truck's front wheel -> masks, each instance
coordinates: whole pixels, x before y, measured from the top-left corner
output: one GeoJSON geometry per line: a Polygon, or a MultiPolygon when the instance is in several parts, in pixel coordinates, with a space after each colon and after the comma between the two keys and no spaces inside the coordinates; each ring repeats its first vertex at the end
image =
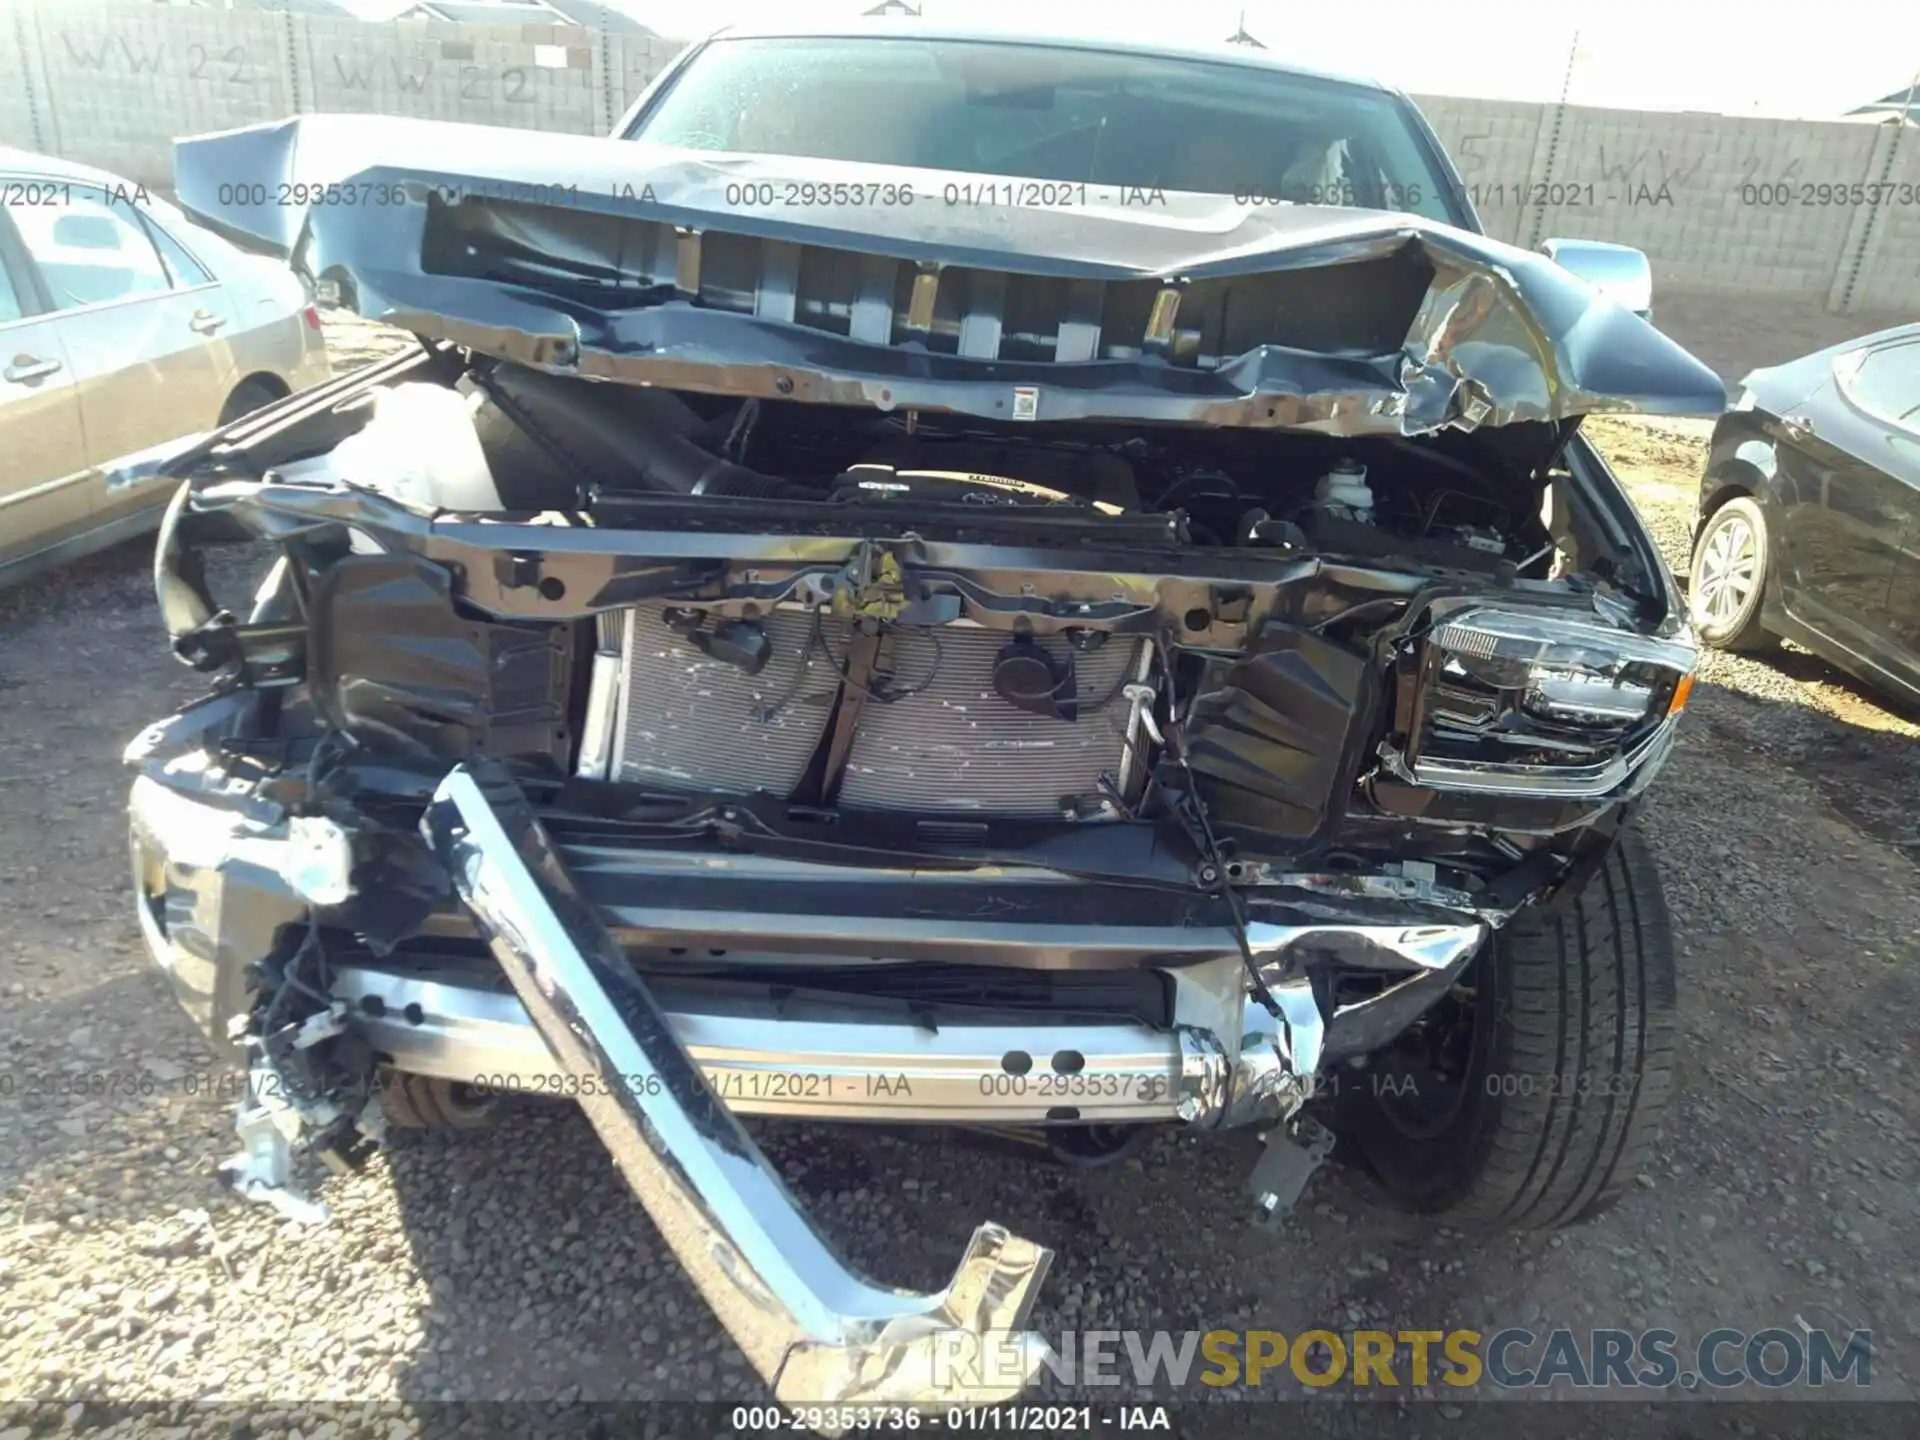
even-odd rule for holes
{"type": "Polygon", "coordinates": [[[1670,920],[1657,870],[1638,832],[1624,831],[1582,891],[1557,913],[1531,908],[1515,916],[1463,973],[1461,984],[1391,1048],[1372,1057],[1366,1070],[1341,1075],[1336,1103],[1340,1129],[1397,1200],[1467,1224],[1541,1228],[1565,1225],[1597,1215],[1614,1203],[1643,1164],[1672,1085],[1675,967],[1670,920]]]}

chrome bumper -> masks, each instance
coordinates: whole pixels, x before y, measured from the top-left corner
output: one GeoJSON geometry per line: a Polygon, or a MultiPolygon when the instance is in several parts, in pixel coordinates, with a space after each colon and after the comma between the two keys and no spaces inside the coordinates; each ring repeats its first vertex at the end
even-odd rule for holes
{"type": "MultiPolygon", "coordinates": [[[[695,1005],[687,999],[656,991],[667,1026],[717,1095],[736,1113],[819,1120],[987,1124],[1061,1122],[1134,1123],[1181,1120],[1182,1078],[1202,1060],[1201,1048],[1190,1038],[1135,1024],[1030,1020],[932,1026],[864,1017],[853,1007],[791,1001],[695,1005]]],[[[572,1098],[578,1088],[514,993],[490,987],[471,974],[444,977],[366,967],[337,969],[330,992],[357,1009],[357,1027],[395,1069],[500,1089],[572,1098]]],[[[1252,1030],[1272,1023],[1258,1006],[1247,1007],[1252,1030]]]]}
{"type": "Polygon", "coordinates": [[[695,1065],[595,912],[581,898],[523,797],[509,786],[493,797],[464,765],[441,783],[423,826],[496,957],[565,1074],[579,1082],[578,1102],[690,1277],[779,1399],[787,1404],[992,1402],[1019,1393],[1047,1353],[1040,1336],[1021,1332],[1052,1253],[991,1223],[978,1227],[951,1285],[931,1295],[879,1287],[847,1266],[810,1223],[787,1187],[695,1065]]]}
{"type": "MultiPolygon", "coordinates": [[[[1021,1330],[1050,1255],[991,1223],[977,1229],[952,1285],[932,1296],[893,1291],[850,1271],[817,1234],[735,1119],[738,1112],[845,1120],[983,1123],[1135,1123],[1177,1120],[1207,1128],[1278,1119],[1299,1107],[1321,1065],[1396,1031],[1447,986],[1487,933],[1483,924],[1251,923],[1246,939],[1278,1014],[1250,1001],[1240,954],[1191,955],[1194,937],[1177,925],[1127,939],[1166,956],[1174,1022],[1166,1030],[1117,1020],[1025,1018],[925,1025],[825,1001],[725,998],[691,980],[640,980],[608,926],[657,925],[655,917],[591,902],[582,891],[593,870],[570,871],[518,788],[459,768],[442,783],[423,827],[495,962],[401,960],[336,967],[330,988],[354,1027],[400,1070],[576,1098],[699,1288],[780,1398],[789,1402],[987,1402],[1017,1393],[1045,1351],[1021,1330]],[[1305,971],[1328,956],[1383,972],[1381,989],[1323,1015],[1305,971]]],[[[138,917],[150,948],[192,1016],[218,1044],[250,1006],[247,971],[333,882],[301,848],[298,824],[267,799],[208,781],[197,759],[141,775],[130,804],[138,917]]]]}

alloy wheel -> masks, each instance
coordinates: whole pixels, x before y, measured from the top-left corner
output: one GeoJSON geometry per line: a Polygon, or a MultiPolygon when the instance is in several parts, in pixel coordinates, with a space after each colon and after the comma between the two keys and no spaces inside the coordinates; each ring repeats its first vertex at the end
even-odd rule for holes
{"type": "Polygon", "coordinates": [[[1704,540],[1693,572],[1692,609],[1696,622],[1726,629],[1742,613],[1758,583],[1758,542],[1752,526],[1743,514],[1728,514],[1715,523],[1704,540]]]}

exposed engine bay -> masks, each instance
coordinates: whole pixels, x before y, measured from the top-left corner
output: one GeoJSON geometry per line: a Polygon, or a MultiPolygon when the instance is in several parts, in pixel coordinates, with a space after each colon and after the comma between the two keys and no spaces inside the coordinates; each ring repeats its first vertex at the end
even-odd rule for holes
{"type": "MultiPolygon", "coordinates": [[[[1555,433],[1379,439],[1164,428],[1049,430],[710,398],[545,376],[440,344],[395,358],[233,427],[195,456],[162,533],[156,576],[174,647],[218,692],[130,746],[137,914],[190,1015],[249,1067],[234,1185],[300,1220],[318,1213],[291,1183],[296,1150],[353,1166],[388,1125],[442,1112],[473,1083],[578,1097],[648,1207],[783,1251],[760,1223],[794,1213],[733,1113],[954,1123],[1025,1135],[1071,1165],[1111,1164],[1157,1126],[1281,1123],[1248,1184],[1264,1214],[1287,1207],[1332,1141],[1305,1111],[1323,1067],[1442,1043],[1454,1024],[1426,1021],[1511,915],[1579,880],[1666,752],[1689,679],[1691,647],[1660,635],[1661,598],[1576,483],[1555,433]],[[234,527],[278,543],[282,557],[244,620],[209,592],[200,549],[234,527]],[[756,1156],[736,1186],[693,1202],[677,1167],[687,1145],[756,1156]]],[[[1045,1253],[983,1226],[993,1283],[1032,1285],[1045,1253]]],[[[737,1297],[731,1270],[694,1269],[722,1315],[737,1297]]],[[[839,1373],[781,1393],[865,1393],[839,1373]]]]}
{"type": "MultiPolygon", "coordinates": [[[[437,968],[472,942],[416,832],[448,766],[481,767],[484,793],[524,794],[627,955],[648,972],[888,1006],[937,995],[958,1014],[1074,1006],[1152,1028],[1181,1022],[1153,967],[1184,951],[1231,960],[1269,1014],[1288,984],[1312,988],[1313,1054],[1366,1053],[1450,980],[1488,926],[1577,877],[1664,756],[1685,694],[1691,648],[1657,634],[1660,598],[1561,460],[1570,430],[1363,439],[1157,427],[1065,429],[710,398],[548,376],[439,344],[396,358],[236,427],[197,456],[161,539],[160,595],[180,657],[218,678],[226,737],[199,759],[197,790],[269,794],[301,816],[286,879],[317,908],[244,989],[232,974],[195,1002],[213,1034],[240,1027],[310,1073],[293,1087],[349,1126],[375,1055],[411,1055],[412,1035],[305,1050],[292,1037],[317,1017],[314,965],[382,1001],[398,980],[352,979],[353,967],[432,942],[437,968]],[[235,526],[278,542],[284,557],[245,621],[208,592],[197,556],[204,537],[235,526]],[[1425,933],[1442,959],[1410,981],[1374,948],[1425,933]],[[1348,926],[1305,959],[1271,937],[1348,926]]],[[[181,904],[158,868],[142,876],[158,922],[181,904]]],[[[175,761],[147,774],[179,786],[175,761]]]]}
{"type": "MultiPolygon", "coordinates": [[[[856,864],[881,854],[941,865],[1039,863],[1104,884],[1184,887],[1246,929],[1236,887],[1268,885],[1423,904],[1494,920],[1570,875],[1663,758],[1685,695],[1690,649],[1635,627],[1664,612],[1659,590],[1562,462],[1572,424],[1389,438],[1164,427],[1048,426],[706,396],[556,377],[440,344],[388,362],[236,432],[199,459],[162,542],[162,597],[181,657],[273,705],[256,762],[325,753],[336,774],[373,763],[430,776],[450,762],[503,763],[609,837],[662,838],[856,864]],[[233,523],[281,542],[287,558],[247,623],[204,590],[194,535],[233,523]]],[[[822,975],[850,957],[815,944],[806,965],[822,975]]]]}
{"type": "MultiPolygon", "coordinates": [[[[1219,580],[1158,587],[1152,604],[1083,574],[1076,594],[1039,595],[1030,580],[1003,594],[962,579],[918,585],[877,537],[832,565],[745,567],[634,605],[597,609],[571,641],[499,635],[494,677],[521,688],[500,711],[549,717],[514,737],[574,776],[656,796],[765,795],[812,813],[871,812],[1072,822],[1167,817],[1161,762],[1174,758],[1223,823],[1287,853],[1331,837],[1343,796],[1390,733],[1376,643],[1409,624],[1415,599],[1536,586],[1566,602],[1612,591],[1605,539],[1579,534],[1553,473],[1509,432],[1390,440],[1145,428],[1039,427],[695,396],[559,378],[441,354],[442,379],[371,390],[308,425],[333,447],[262,471],[269,483],[383,493],[415,509],[533,517],[578,514],[589,524],[707,533],[711,547],[761,519],[792,534],[922,537],[1127,551],[1131,569],[1158,555],[1214,553],[1315,581],[1266,591],[1219,580]]],[[[388,730],[367,697],[405,686],[411,651],[353,639],[378,630],[350,566],[320,583],[315,618],[338,612],[321,646],[316,704],[347,735],[388,730]]],[[[1555,738],[1549,716],[1497,697],[1460,725],[1518,763],[1545,746],[1563,763],[1603,759],[1621,727],[1555,738]]],[[[1613,676],[1587,685],[1600,707],[1626,694],[1623,723],[1655,722],[1654,685],[1613,676]]],[[[537,597],[570,592],[557,576],[508,587],[537,597]]],[[[1408,775],[1405,763],[1376,768],[1386,796],[1408,775]]],[[[368,560],[374,598],[390,599],[382,570],[368,560]]],[[[1577,810],[1546,822],[1570,829],[1577,810]]]]}
{"type": "Polygon", "coordinates": [[[487,368],[479,421],[505,509],[552,509],[590,493],[674,493],[851,503],[989,507],[1018,512],[1065,508],[1093,515],[1165,517],[1161,535],[1182,545],[1333,550],[1362,556],[1390,554],[1488,572],[1505,560],[1515,575],[1545,575],[1553,547],[1540,522],[1543,480],[1528,468],[1532,455],[1512,435],[1444,433],[1433,437],[1326,437],[1219,429],[972,421],[962,417],[708,396],[574,382],[504,363],[487,368]]]}

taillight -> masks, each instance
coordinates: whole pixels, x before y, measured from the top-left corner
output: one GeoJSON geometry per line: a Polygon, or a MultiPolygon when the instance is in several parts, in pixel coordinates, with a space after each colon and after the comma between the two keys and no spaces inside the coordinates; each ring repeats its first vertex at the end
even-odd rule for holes
{"type": "Polygon", "coordinates": [[[316,333],[322,331],[322,323],[316,305],[310,304],[302,310],[302,316],[308,328],[316,333]]]}

